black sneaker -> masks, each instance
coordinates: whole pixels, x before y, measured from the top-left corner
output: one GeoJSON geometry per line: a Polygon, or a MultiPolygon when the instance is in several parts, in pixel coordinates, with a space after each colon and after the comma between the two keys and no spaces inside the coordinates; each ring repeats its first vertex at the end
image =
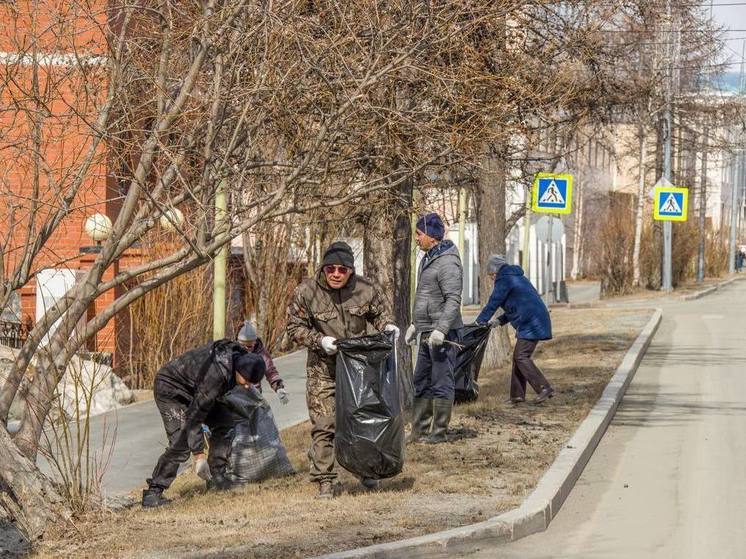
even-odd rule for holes
{"type": "Polygon", "coordinates": [[[207,491],[227,491],[232,489],[235,484],[228,478],[221,474],[214,474],[210,480],[206,482],[206,487],[207,491]]]}
{"type": "Polygon", "coordinates": [[[548,399],[552,398],[554,394],[554,389],[550,386],[545,386],[533,401],[534,404],[538,404],[542,403],[548,399]]]}
{"type": "Polygon", "coordinates": [[[143,490],[142,501],[142,508],[155,508],[169,504],[173,501],[162,496],[162,489],[149,489],[143,490]]]}

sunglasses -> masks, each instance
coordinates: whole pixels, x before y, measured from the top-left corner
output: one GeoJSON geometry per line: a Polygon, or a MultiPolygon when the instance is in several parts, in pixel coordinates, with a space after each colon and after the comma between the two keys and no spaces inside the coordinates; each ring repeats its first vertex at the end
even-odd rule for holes
{"type": "Polygon", "coordinates": [[[350,270],[348,267],[340,265],[328,265],[323,267],[323,271],[327,274],[346,274],[350,270]]]}

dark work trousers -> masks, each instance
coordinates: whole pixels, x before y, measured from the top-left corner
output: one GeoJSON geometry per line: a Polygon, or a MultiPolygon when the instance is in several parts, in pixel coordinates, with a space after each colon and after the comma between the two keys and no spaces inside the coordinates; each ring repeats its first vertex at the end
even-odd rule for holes
{"type": "MultiPolygon", "coordinates": [[[[161,415],[169,442],[168,446],[157,462],[151,477],[147,481],[150,488],[164,490],[168,488],[176,477],[180,465],[188,459],[191,453],[189,441],[189,433],[185,428],[188,403],[162,396],[156,391],[155,402],[161,415]]],[[[231,412],[223,405],[218,402],[208,415],[205,422],[211,430],[210,443],[210,451],[208,455],[208,462],[212,473],[223,473],[227,465],[230,453],[234,421],[231,412]]],[[[197,450],[201,452],[204,448],[204,439],[200,438],[197,450]]]]}
{"type": "MultiPolygon", "coordinates": [[[[426,399],[445,399],[453,401],[455,392],[454,375],[454,367],[458,348],[452,344],[446,343],[438,347],[431,348],[428,344],[429,333],[423,335],[420,343],[414,375],[415,397],[426,399]]],[[[451,342],[460,343],[460,337],[457,330],[450,330],[445,339],[451,342]]]]}
{"type": "Polygon", "coordinates": [[[530,384],[534,391],[539,392],[544,388],[551,386],[541,371],[535,364],[531,358],[539,341],[519,338],[516,343],[513,354],[513,362],[510,393],[510,398],[521,398],[525,399],[526,383],[530,384]]]}

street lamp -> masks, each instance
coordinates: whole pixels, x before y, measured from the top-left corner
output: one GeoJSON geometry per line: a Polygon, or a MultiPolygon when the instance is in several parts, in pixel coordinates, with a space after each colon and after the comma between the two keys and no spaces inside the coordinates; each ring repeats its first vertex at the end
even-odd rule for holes
{"type": "Polygon", "coordinates": [[[97,213],[87,217],[84,223],[84,231],[96,244],[92,246],[84,246],[80,248],[80,253],[98,253],[102,251],[101,243],[110,237],[113,229],[111,219],[107,216],[101,213],[97,213]]]}
{"type": "Polygon", "coordinates": [[[184,216],[182,211],[177,208],[170,208],[163,212],[159,219],[160,228],[168,232],[172,232],[183,226],[184,222],[184,216]]]}

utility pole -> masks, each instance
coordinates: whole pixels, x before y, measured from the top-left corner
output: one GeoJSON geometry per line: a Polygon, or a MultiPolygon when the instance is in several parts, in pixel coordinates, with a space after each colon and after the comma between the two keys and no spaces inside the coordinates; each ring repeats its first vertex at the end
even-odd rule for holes
{"type": "MultiPolygon", "coordinates": [[[[214,259],[213,306],[213,339],[218,340],[225,337],[226,323],[226,290],[227,272],[228,244],[224,244],[219,250],[214,259]]],[[[221,179],[217,187],[215,199],[215,220],[214,231],[218,232],[225,221],[227,212],[226,184],[225,179],[221,179]]]]}
{"type": "MultiPolygon", "coordinates": [[[[458,235],[459,233],[458,247],[459,255],[461,259],[463,268],[467,268],[468,264],[466,260],[465,249],[465,226],[467,214],[467,190],[462,186],[459,190],[458,199],[458,235]]],[[[463,307],[463,301],[464,297],[462,295],[462,309],[463,307]]]]}
{"type": "MultiPolygon", "coordinates": [[[[672,131],[672,88],[673,68],[670,44],[666,44],[669,55],[667,59],[667,70],[665,94],[665,105],[663,118],[664,124],[664,178],[670,185],[671,179],[671,153],[672,131]]],[[[662,291],[672,291],[672,223],[664,220],[663,229],[663,238],[664,242],[662,280],[662,291]]],[[[667,19],[669,43],[673,36],[671,0],[667,0],[667,19]]]]}
{"type": "Polygon", "coordinates": [[[459,190],[458,199],[458,232],[459,236],[458,245],[459,255],[463,262],[465,258],[465,226],[467,210],[467,190],[462,186],[459,190]]]}
{"type": "Polygon", "coordinates": [[[732,157],[731,186],[731,206],[729,244],[729,256],[728,269],[729,273],[735,273],[736,244],[736,231],[738,214],[737,205],[737,200],[738,184],[742,179],[738,152],[732,157]]]}
{"type": "Polygon", "coordinates": [[[709,132],[706,120],[703,129],[702,162],[700,185],[699,208],[699,239],[697,269],[697,274],[696,279],[697,283],[703,282],[705,274],[705,243],[706,239],[705,230],[706,226],[707,186],[707,170],[708,162],[709,132]]]}
{"type": "MultiPolygon", "coordinates": [[[[521,266],[522,266],[525,275],[530,278],[529,270],[530,262],[529,256],[530,248],[531,215],[531,191],[529,187],[525,188],[526,206],[526,211],[524,217],[524,228],[522,258],[521,266]]],[[[537,276],[537,282],[538,280],[538,274],[537,276]]]]}
{"type": "MultiPolygon", "coordinates": [[[[739,187],[744,181],[743,152],[743,130],[739,130],[736,142],[737,144],[736,152],[733,158],[733,164],[735,168],[731,175],[733,179],[731,187],[731,213],[730,228],[729,251],[729,262],[728,269],[731,274],[735,272],[738,219],[740,210],[740,206],[739,187]]],[[[743,94],[744,80],[744,56],[746,56],[746,41],[744,41],[742,47],[742,57],[740,69],[740,93],[743,94]]]]}

